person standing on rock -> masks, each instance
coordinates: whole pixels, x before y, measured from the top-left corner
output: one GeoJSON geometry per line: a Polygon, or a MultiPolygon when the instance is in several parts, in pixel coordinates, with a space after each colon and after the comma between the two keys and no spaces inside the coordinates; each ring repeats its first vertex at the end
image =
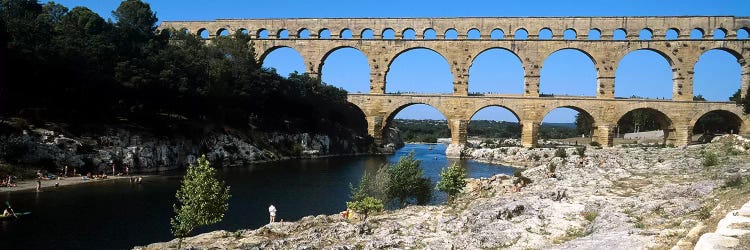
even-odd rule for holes
{"type": "Polygon", "coordinates": [[[115,163],[112,164],[112,168],[113,172],[112,170],[112,176],[116,176],[115,167],[115,163]]]}
{"type": "Polygon", "coordinates": [[[273,204],[271,204],[268,209],[270,215],[269,224],[275,222],[276,214],[277,210],[273,204]]]}

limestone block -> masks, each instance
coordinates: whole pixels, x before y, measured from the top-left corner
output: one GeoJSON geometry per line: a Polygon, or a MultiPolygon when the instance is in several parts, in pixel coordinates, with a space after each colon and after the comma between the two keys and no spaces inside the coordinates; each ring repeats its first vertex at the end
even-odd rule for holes
{"type": "Polygon", "coordinates": [[[696,244],[694,250],[714,250],[727,249],[737,247],[739,243],[738,239],[721,235],[717,233],[707,233],[700,237],[700,238],[696,244]]]}

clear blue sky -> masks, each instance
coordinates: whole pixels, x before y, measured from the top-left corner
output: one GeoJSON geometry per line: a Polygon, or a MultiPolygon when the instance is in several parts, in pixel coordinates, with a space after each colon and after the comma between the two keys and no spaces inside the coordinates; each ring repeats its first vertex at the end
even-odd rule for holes
{"type": "MultiPolygon", "coordinates": [[[[160,20],[212,20],[218,18],[349,17],[403,17],[510,16],[656,16],[713,15],[750,16],[750,0],[716,0],[712,1],[680,0],[645,1],[641,0],[597,1],[580,0],[518,1],[469,1],[421,0],[401,1],[387,0],[331,1],[289,0],[265,1],[197,0],[193,1],[156,0],[148,2],[160,20]]],[[[452,91],[452,77],[446,61],[439,55],[428,50],[418,49],[403,54],[393,61],[391,70],[387,76],[387,92],[447,93],[452,91]]],[[[615,95],[626,97],[633,95],[655,98],[671,98],[672,74],[666,61],[654,52],[636,51],[623,58],[617,71],[615,95]]],[[[545,59],[541,73],[541,93],[595,96],[596,82],[593,63],[582,53],[571,50],[562,50],[545,59]]],[[[523,92],[523,71],[517,58],[506,51],[495,49],[479,55],[470,69],[469,92],[518,93],[523,92]]],[[[740,67],[732,55],[720,51],[709,51],[701,57],[695,69],[695,95],[701,94],[711,101],[724,101],[740,87],[740,67]]],[[[367,61],[361,53],[353,48],[335,51],[326,61],[322,73],[323,81],[353,92],[369,92],[369,71],[367,61]]],[[[305,72],[301,57],[291,49],[280,49],[271,53],[262,65],[276,68],[280,74],[286,75],[293,71],[305,72]]],[[[69,7],[86,6],[106,18],[113,18],[110,12],[118,7],[120,1],[108,0],[64,0],[57,2],[69,7]]],[[[439,119],[444,118],[440,113],[426,105],[414,105],[403,110],[396,117],[439,119]]],[[[473,119],[487,119],[516,121],[512,114],[500,108],[488,108],[478,112],[473,119]]],[[[544,122],[571,122],[576,112],[568,109],[556,109],[546,116],[544,122]]]]}

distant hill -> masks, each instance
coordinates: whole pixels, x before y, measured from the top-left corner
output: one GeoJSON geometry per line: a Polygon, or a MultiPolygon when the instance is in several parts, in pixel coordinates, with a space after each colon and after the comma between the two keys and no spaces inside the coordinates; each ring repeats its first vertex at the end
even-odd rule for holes
{"type": "MultiPolygon", "coordinates": [[[[403,140],[407,142],[436,142],[436,138],[443,138],[450,137],[450,132],[446,120],[427,120],[405,119],[394,119],[390,125],[399,129],[403,140]]],[[[521,134],[521,127],[518,122],[497,121],[489,120],[474,120],[469,123],[468,130],[468,135],[473,136],[489,138],[520,138],[521,134]]],[[[569,138],[578,136],[575,123],[543,123],[540,128],[540,137],[544,139],[552,139],[569,138]]]]}

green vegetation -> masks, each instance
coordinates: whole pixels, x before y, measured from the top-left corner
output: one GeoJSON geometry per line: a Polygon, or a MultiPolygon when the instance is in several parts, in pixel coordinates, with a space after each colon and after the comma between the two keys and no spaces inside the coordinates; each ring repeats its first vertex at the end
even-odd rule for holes
{"type": "Polygon", "coordinates": [[[420,162],[415,157],[414,153],[410,152],[408,156],[402,156],[396,164],[388,167],[389,183],[387,193],[389,200],[396,199],[400,207],[404,207],[408,198],[412,198],[415,199],[417,204],[426,204],[431,198],[431,191],[432,186],[428,178],[423,177],[423,171],[420,166],[420,162]]]}
{"type": "Polygon", "coordinates": [[[715,153],[711,152],[705,152],[703,155],[702,164],[707,167],[710,166],[714,166],[718,164],[718,157],[715,153]]]}
{"type": "Polygon", "coordinates": [[[567,156],[567,154],[565,148],[557,148],[555,151],[554,155],[555,157],[566,158],[567,156]]]}
{"type": "Polygon", "coordinates": [[[448,201],[449,203],[453,201],[458,193],[462,191],[466,184],[466,170],[462,167],[455,163],[450,166],[442,169],[440,174],[441,178],[437,185],[437,189],[444,192],[448,194],[448,201]]]}
{"type": "Polygon", "coordinates": [[[423,171],[420,166],[420,162],[416,160],[413,151],[409,155],[401,157],[397,163],[387,167],[383,167],[372,173],[365,173],[356,187],[350,184],[351,193],[350,196],[352,202],[363,201],[365,198],[370,197],[380,200],[383,204],[394,204],[390,202],[397,202],[397,207],[404,207],[409,199],[413,199],[418,204],[422,205],[428,203],[431,197],[432,185],[428,178],[423,177],[423,171]]]}
{"type": "Polygon", "coordinates": [[[579,147],[574,147],[576,148],[576,152],[580,157],[584,157],[585,155],[586,147],[584,146],[577,146],[579,147]]]}
{"type": "Polygon", "coordinates": [[[347,208],[352,210],[360,214],[364,215],[363,221],[366,221],[369,214],[373,212],[378,212],[383,210],[384,208],[382,201],[373,197],[367,196],[360,200],[347,202],[347,208]]]}
{"type": "Polygon", "coordinates": [[[280,76],[272,69],[263,68],[256,60],[249,36],[238,32],[230,36],[217,36],[208,43],[196,35],[188,34],[183,30],[156,30],[157,18],[148,4],[137,0],[126,0],[113,12],[116,22],[107,21],[85,7],[76,7],[71,10],[53,2],[41,5],[34,0],[3,0],[0,4],[0,57],[7,61],[7,67],[0,67],[3,84],[0,88],[0,115],[19,115],[36,124],[52,120],[71,124],[131,122],[153,128],[173,128],[180,122],[190,121],[221,124],[239,128],[252,128],[259,131],[306,132],[341,134],[355,132],[366,138],[366,124],[360,111],[346,101],[346,92],[307,75],[294,73],[287,78],[280,76]]]}
{"type": "Polygon", "coordinates": [[[204,155],[198,159],[197,164],[189,167],[179,189],[176,194],[177,202],[174,206],[175,217],[170,220],[173,235],[181,239],[189,234],[196,227],[213,224],[220,222],[228,209],[229,189],[223,182],[218,179],[216,170],[210,166],[210,164],[204,155]]]}

